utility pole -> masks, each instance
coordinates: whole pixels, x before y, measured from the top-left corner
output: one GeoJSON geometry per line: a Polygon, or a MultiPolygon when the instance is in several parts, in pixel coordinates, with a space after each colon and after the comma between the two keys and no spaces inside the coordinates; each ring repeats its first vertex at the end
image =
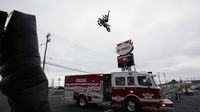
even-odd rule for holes
{"type": "Polygon", "coordinates": [[[51,35],[49,32],[46,37],[46,42],[44,55],[43,62],[43,72],[45,69],[45,67],[46,55],[48,43],[50,42],[50,38],[49,38],[51,35]]]}
{"type": "Polygon", "coordinates": [[[54,80],[52,76],[52,85],[51,83],[53,89],[54,86],[54,80]]]}
{"type": "Polygon", "coordinates": [[[134,71],[136,71],[136,64],[134,64],[133,67],[134,67],[134,71]]]}
{"type": "Polygon", "coordinates": [[[61,78],[58,78],[58,83],[59,81],[58,86],[60,86],[60,84],[61,78]]]}
{"type": "Polygon", "coordinates": [[[158,77],[160,85],[161,85],[160,74],[160,72],[156,73],[158,74],[158,77]]]}
{"type": "Polygon", "coordinates": [[[165,83],[167,83],[166,81],[166,77],[164,72],[163,74],[165,83]]]}
{"type": "Polygon", "coordinates": [[[182,83],[183,82],[181,76],[179,76],[180,80],[179,82],[182,83]]]}

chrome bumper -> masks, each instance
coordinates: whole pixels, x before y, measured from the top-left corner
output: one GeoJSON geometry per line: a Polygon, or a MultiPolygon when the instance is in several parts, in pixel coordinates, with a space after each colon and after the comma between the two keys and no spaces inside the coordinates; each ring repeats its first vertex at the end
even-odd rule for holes
{"type": "Polygon", "coordinates": [[[160,109],[174,109],[174,105],[172,101],[168,99],[162,99],[160,102],[160,109]]]}

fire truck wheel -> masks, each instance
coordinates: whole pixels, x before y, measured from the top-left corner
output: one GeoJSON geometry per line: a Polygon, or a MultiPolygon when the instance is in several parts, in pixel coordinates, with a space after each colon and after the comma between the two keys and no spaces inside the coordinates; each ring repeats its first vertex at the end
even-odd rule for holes
{"type": "Polygon", "coordinates": [[[81,96],[79,97],[77,102],[80,107],[86,107],[88,102],[87,101],[87,100],[85,96],[81,96]]]}
{"type": "Polygon", "coordinates": [[[125,102],[125,107],[128,112],[141,112],[141,108],[140,103],[137,99],[133,98],[128,98],[125,102]]]}

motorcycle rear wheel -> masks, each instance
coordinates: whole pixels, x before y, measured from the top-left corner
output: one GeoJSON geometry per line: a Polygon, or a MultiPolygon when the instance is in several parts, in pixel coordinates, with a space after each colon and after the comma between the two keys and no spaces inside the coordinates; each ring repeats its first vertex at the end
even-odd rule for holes
{"type": "Polygon", "coordinates": [[[99,25],[100,26],[102,26],[100,18],[97,22],[99,25]]]}

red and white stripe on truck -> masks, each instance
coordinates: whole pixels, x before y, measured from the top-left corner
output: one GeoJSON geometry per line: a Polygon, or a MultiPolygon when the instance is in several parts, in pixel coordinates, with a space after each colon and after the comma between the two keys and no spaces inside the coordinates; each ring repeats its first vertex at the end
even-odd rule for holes
{"type": "Polygon", "coordinates": [[[89,102],[95,102],[95,103],[99,102],[103,100],[102,86],[103,82],[103,75],[101,74],[92,74],[88,75],[82,75],[66,76],[65,79],[65,99],[71,101],[77,101],[77,103],[81,106],[87,106],[85,105],[89,102]]]}

